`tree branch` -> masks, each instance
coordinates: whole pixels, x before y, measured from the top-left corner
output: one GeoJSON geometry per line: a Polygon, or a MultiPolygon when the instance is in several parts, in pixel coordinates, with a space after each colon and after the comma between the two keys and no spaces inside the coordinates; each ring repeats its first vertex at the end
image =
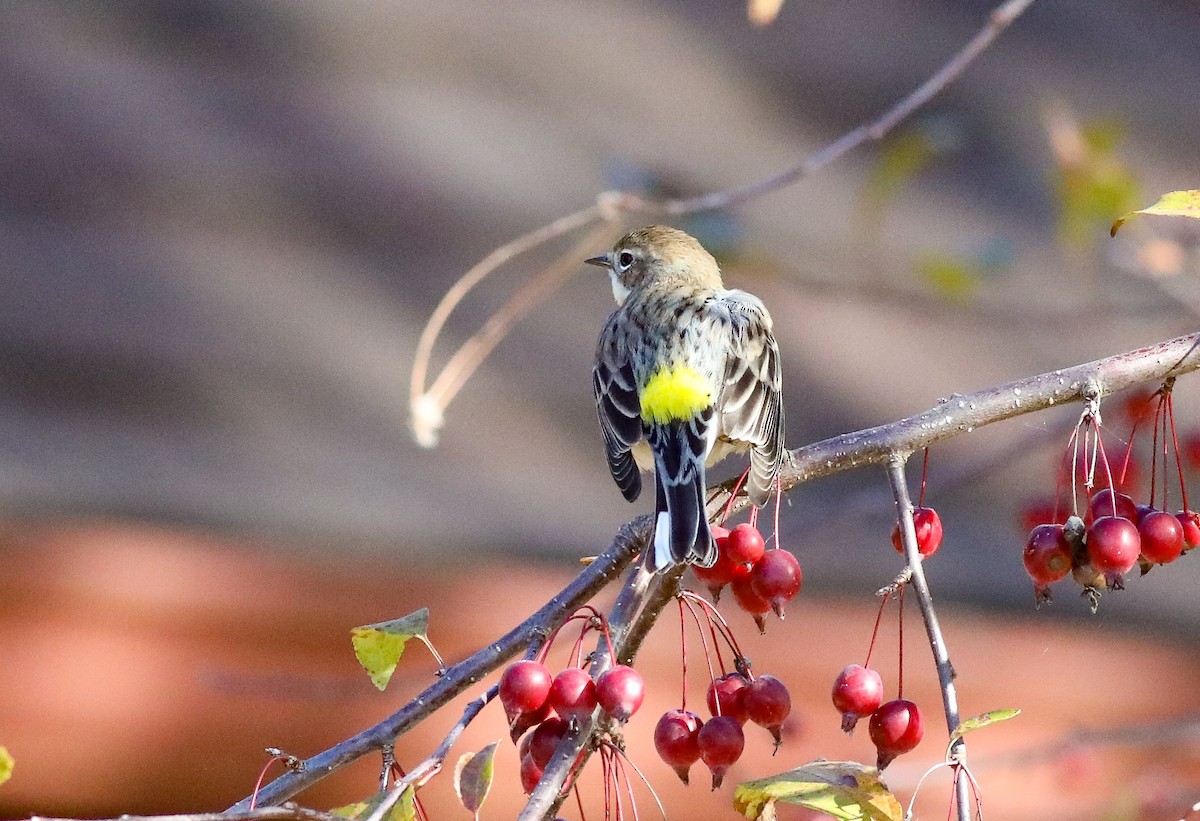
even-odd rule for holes
{"type": "MultiPolygon", "coordinates": [[[[980,427],[1066,403],[1108,395],[1145,382],[1154,382],[1200,369],[1200,333],[1195,333],[1069,368],[1060,369],[967,394],[954,394],[922,413],[882,425],[834,437],[793,450],[779,477],[783,491],[814,479],[869,465],[886,465],[896,454],[905,456],[943,440],[971,432],[980,427]]],[[[707,507],[711,515],[724,507],[735,482],[729,481],[713,489],[707,507]]],[[[734,512],[749,503],[743,494],[732,505],[734,512]]]]}
{"type": "MultiPolygon", "coordinates": [[[[909,496],[904,470],[907,456],[897,455],[889,461],[887,471],[896,505],[909,578],[908,582],[916,594],[935,662],[947,726],[947,734],[952,734],[959,725],[960,717],[954,680],[956,676],[934,607],[930,590],[923,572],[923,563],[918,547],[913,516],[913,507],[909,496]]],[[[957,807],[959,821],[970,821],[970,801],[968,780],[956,775],[957,807]]],[[[960,736],[950,745],[949,759],[957,763],[965,763],[966,751],[965,740],[960,736]]]]}
{"type": "MultiPolygon", "coordinates": [[[[380,750],[519,652],[537,647],[577,609],[622,572],[648,541],[652,528],[652,518],[644,515],[623,526],[608,549],[586,568],[556,596],[512,631],[465,660],[447,669],[441,677],[406,705],[383,721],[304,761],[301,770],[286,773],[260,790],[257,799],[259,805],[275,804],[290,798],[308,786],[371,751],[380,750]]],[[[236,812],[246,811],[251,799],[249,795],[230,809],[236,812]]]]}

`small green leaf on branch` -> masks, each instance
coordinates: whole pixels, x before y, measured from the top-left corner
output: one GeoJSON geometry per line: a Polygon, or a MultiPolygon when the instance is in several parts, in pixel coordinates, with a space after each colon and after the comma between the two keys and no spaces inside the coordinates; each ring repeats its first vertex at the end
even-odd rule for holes
{"type": "Polygon", "coordinates": [[[767,821],[775,818],[775,802],[800,805],[845,821],[902,821],[904,814],[900,803],[880,778],[878,770],[855,762],[829,761],[818,759],[795,769],[762,779],[737,785],[734,795],[734,808],[746,818],[767,821]]]}
{"type": "Polygon", "coordinates": [[[1169,192],[1165,194],[1153,205],[1128,213],[1114,221],[1110,230],[1110,236],[1114,236],[1120,227],[1130,218],[1139,214],[1189,217],[1195,219],[1200,219],[1200,189],[1192,189],[1169,192]]]}
{"type": "Polygon", "coordinates": [[[376,687],[381,691],[386,688],[409,639],[417,638],[428,647],[438,663],[440,668],[444,668],[444,663],[427,638],[429,610],[422,608],[399,619],[357,627],[352,630],[352,642],[356,656],[376,687]]]}
{"type": "MultiPolygon", "coordinates": [[[[359,821],[369,818],[389,794],[381,791],[367,800],[329,810],[331,814],[359,821]]],[[[399,799],[392,807],[384,817],[384,821],[416,821],[416,813],[413,788],[409,787],[401,795],[399,799]]]]}
{"type": "Polygon", "coordinates": [[[1020,714],[1021,709],[1001,709],[987,712],[961,721],[950,735],[949,745],[953,745],[958,739],[968,733],[1015,717],[1020,714]]]}
{"type": "Polygon", "coordinates": [[[479,811],[487,796],[493,781],[494,773],[493,756],[499,742],[493,742],[477,753],[467,752],[459,758],[455,768],[454,779],[455,790],[465,809],[478,817],[479,811]]]}

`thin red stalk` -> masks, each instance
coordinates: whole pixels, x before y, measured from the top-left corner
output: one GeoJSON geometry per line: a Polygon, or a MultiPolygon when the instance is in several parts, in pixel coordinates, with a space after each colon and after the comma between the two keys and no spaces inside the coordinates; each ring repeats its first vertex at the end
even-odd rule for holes
{"type": "Polygon", "coordinates": [[[874,626],[867,654],[863,667],[869,667],[870,661],[875,645],[884,610],[890,598],[890,593],[883,596],[874,626]]]}
{"type": "Polygon", "coordinates": [[[255,784],[249,805],[249,810],[254,810],[256,805],[257,797],[269,769],[274,763],[284,761],[285,757],[276,755],[270,757],[263,767],[255,784]]]}
{"type": "Polygon", "coordinates": [[[718,667],[724,675],[728,670],[723,659],[723,655],[720,649],[720,643],[717,636],[717,631],[713,621],[710,615],[708,615],[708,622],[710,634],[712,637],[714,650],[717,658],[718,667]]]}
{"type": "Polygon", "coordinates": [[[903,698],[904,649],[904,587],[899,588],[898,601],[898,642],[899,646],[898,673],[898,698],[903,698]]]}
{"type": "Polygon", "coordinates": [[[576,799],[577,807],[579,811],[580,821],[586,821],[586,816],[582,802],[581,795],[577,785],[578,784],[572,785],[572,791],[576,799]]]}
{"type": "Polygon", "coordinates": [[[737,659],[742,659],[746,656],[741,650],[728,624],[717,608],[705,599],[690,591],[684,590],[681,595],[699,604],[705,611],[711,623],[715,619],[720,626],[720,631],[737,659]]]}
{"type": "Polygon", "coordinates": [[[1101,432],[1098,426],[1095,429],[1095,444],[1100,456],[1100,461],[1103,466],[1110,491],[1110,500],[1112,504],[1113,516],[1117,516],[1116,499],[1116,489],[1113,482],[1113,477],[1105,449],[1102,441],[1101,432]]]}
{"type": "Polygon", "coordinates": [[[681,654],[681,665],[682,669],[681,674],[681,710],[686,710],[687,686],[687,660],[686,627],[684,609],[684,604],[682,598],[677,598],[679,608],[680,624],[681,654]]]}
{"type": "Polygon", "coordinates": [[[539,651],[534,658],[537,661],[544,664],[549,651],[557,637],[559,632],[570,622],[574,620],[587,617],[576,612],[563,621],[551,634],[548,640],[544,643],[539,651]]]}
{"type": "MultiPolygon", "coordinates": [[[[690,613],[695,621],[705,654],[706,663],[710,680],[715,678],[712,662],[711,651],[700,618],[695,609],[692,601],[687,600],[687,605],[690,613]]],[[[687,598],[681,595],[679,600],[683,601],[687,598]]]]}
{"type": "Polygon", "coordinates": [[[1189,510],[1184,475],[1182,460],[1179,447],[1173,411],[1173,399],[1169,407],[1171,421],[1171,431],[1179,475],[1181,499],[1184,512],[1189,510]]]}
{"type": "Polygon", "coordinates": [[[1127,473],[1131,458],[1134,443],[1137,431],[1141,420],[1139,418],[1135,420],[1130,432],[1126,446],[1120,473],[1120,484],[1124,487],[1125,485],[1127,473]]]}
{"type": "Polygon", "coordinates": [[[722,524],[727,520],[731,512],[734,502],[737,498],[738,494],[750,471],[749,465],[741,475],[731,491],[729,499],[720,518],[722,524]]]}
{"type": "Polygon", "coordinates": [[[1156,407],[1153,419],[1152,454],[1152,460],[1150,468],[1151,482],[1149,504],[1154,507],[1157,499],[1158,463],[1158,447],[1160,427],[1160,417],[1162,406],[1161,399],[1156,407]]]}
{"type": "Polygon", "coordinates": [[[918,499],[918,507],[923,507],[924,503],[924,497],[926,489],[927,475],[927,471],[929,456],[929,447],[924,448],[923,457],[921,479],[920,489],[918,499]]]}

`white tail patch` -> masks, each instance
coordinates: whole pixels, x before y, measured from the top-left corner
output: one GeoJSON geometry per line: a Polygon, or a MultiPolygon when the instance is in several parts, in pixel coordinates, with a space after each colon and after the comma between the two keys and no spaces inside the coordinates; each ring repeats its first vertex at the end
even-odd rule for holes
{"type": "Polygon", "coordinates": [[[658,514],[656,521],[654,539],[654,569],[659,570],[674,565],[675,561],[670,546],[670,518],[667,511],[663,511],[658,514]]]}

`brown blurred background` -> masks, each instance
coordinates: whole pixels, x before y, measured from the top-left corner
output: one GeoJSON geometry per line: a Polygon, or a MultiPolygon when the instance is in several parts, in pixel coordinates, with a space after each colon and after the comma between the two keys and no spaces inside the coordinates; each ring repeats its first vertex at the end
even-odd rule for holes
{"type": "MultiPolygon", "coordinates": [[[[426,684],[434,666],[415,649],[387,694],[374,693],[350,653],[348,629],[430,605],[434,638],[450,661],[462,658],[543,602],[636,511],[617,494],[601,460],[588,379],[594,337],[611,306],[607,285],[582,271],[505,341],[450,408],[440,447],[421,451],[407,433],[407,376],[419,328],[451,281],[500,242],[588,203],[603,189],[689,194],[736,186],[784,168],[908,94],[979,28],[992,6],[982,2],[788,1],[774,26],[753,30],[737,1],[527,3],[46,2],[0,4],[0,740],[18,760],[14,780],[0,788],[0,815],[216,810],[249,793],[270,744],[305,757],[381,718],[426,684]]],[[[859,151],[812,178],[736,210],[683,223],[722,256],[728,282],[760,293],[773,311],[783,352],[791,446],[912,414],[947,396],[1165,339],[1195,329],[1200,259],[1194,226],[1137,219],[1107,240],[1112,217],[1196,182],[1200,12],[1192,1],[1040,2],[951,87],[883,147],[859,151]]],[[[1022,507],[1054,491],[1056,463],[1077,407],[962,436],[932,453],[929,497],[946,522],[946,544],[928,568],[959,670],[965,711],[1023,706],[1023,717],[971,739],[989,818],[1178,818],[1200,795],[1200,763],[1195,759],[1196,559],[1186,558],[1106,598],[1094,618],[1066,585],[1052,608],[1035,612],[1020,561],[1022,507]],[[1130,728],[1100,745],[1073,734],[1130,728]]],[[[735,615],[751,650],[794,689],[799,719],[775,760],[761,738],[732,777],[751,778],[819,756],[871,758],[865,734],[842,740],[826,692],[837,670],[866,652],[875,590],[899,568],[887,539],[892,511],[883,474],[869,470],[800,487],[783,513],[782,538],[805,565],[805,592],[787,621],[761,640],[735,615]]],[[[667,801],[718,810],[729,794],[681,793],[646,745],[654,717],[676,697],[679,651],[663,628],[646,660],[655,700],[630,726],[631,748],[667,801]]],[[[450,320],[440,362],[527,276],[569,246],[563,242],[498,271],[450,320]]],[[[303,796],[317,807],[353,800],[372,790],[373,760],[303,796]]],[[[940,752],[934,720],[927,743],[887,772],[904,797],[940,752]]],[[[907,681],[936,717],[936,697],[914,610],[907,681]]],[[[510,817],[516,804],[515,753],[506,748],[488,817],[510,817]]],[[[411,763],[428,751],[458,714],[453,708],[400,750],[411,763]]],[[[1182,379],[1175,404],[1185,434],[1197,425],[1195,386],[1182,379]]],[[[434,817],[458,817],[446,783],[427,791],[434,817]]],[[[462,744],[477,747],[500,735],[498,716],[489,714],[462,744]]],[[[926,812],[945,812],[945,781],[923,789],[926,812]]],[[[1114,408],[1113,442],[1128,432],[1114,408]]]]}

